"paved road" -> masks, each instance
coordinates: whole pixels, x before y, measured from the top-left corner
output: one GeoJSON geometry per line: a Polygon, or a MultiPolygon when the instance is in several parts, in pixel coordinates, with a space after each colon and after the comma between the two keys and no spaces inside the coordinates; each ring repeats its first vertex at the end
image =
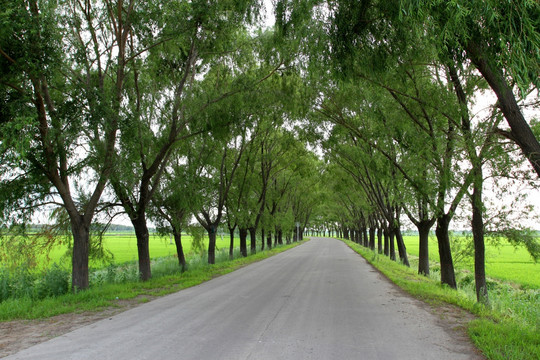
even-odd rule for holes
{"type": "Polygon", "coordinates": [[[432,314],[427,306],[404,295],[375,271],[361,258],[339,240],[317,238],[305,244],[278,255],[195,287],[161,298],[17,353],[6,359],[195,359],[199,360],[212,359],[383,359],[439,359],[478,359],[473,348],[453,331],[440,326],[440,317],[432,314]]]}

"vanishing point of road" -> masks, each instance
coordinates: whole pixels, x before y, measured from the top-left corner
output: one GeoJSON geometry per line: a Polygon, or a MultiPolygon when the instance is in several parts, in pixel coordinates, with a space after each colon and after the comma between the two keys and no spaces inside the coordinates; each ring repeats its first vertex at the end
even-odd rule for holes
{"type": "Polygon", "coordinates": [[[445,325],[439,314],[434,314],[430,307],[408,296],[388,281],[341,241],[324,238],[315,238],[305,244],[194,287],[163,297],[19,352],[5,359],[101,359],[198,359],[229,359],[233,360],[254,359],[348,359],[415,360],[422,359],[453,360],[482,358],[462,333],[445,325]]]}

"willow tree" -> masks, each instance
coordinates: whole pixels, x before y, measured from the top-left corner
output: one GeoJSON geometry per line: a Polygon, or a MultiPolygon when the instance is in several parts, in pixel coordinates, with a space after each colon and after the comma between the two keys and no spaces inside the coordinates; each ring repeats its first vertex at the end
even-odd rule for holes
{"type": "Polygon", "coordinates": [[[121,161],[111,179],[114,192],[134,226],[136,235],[141,279],[148,280],[151,276],[149,245],[149,236],[146,213],[152,198],[157,190],[171,155],[178,143],[190,137],[202,134],[209,134],[209,130],[223,123],[219,118],[206,116],[205,112],[223,100],[253,85],[251,78],[242,75],[252,65],[253,49],[246,29],[256,16],[258,1],[227,0],[210,4],[206,1],[179,1],[155,4],[148,8],[148,17],[144,30],[153,36],[156,44],[130,75],[134,86],[129,95],[130,105],[128,113],[133,122],[124,128],[119,143],[121,151],[121,161]]]}
{"type": "Polygon", "coordinates": [[[120,123],[128,121],[124,114],[127,73],[145,50],[143,44],[151,44],[133,30],[139,25],[141,5],[133,0],[123,1],[44,2],[31,0],[27,1],[2,1],[0,15],[0,57],[2,114],[0,124],[1,183],[2,213],[3,219],[24,211],[32,212],[45,204],[62,207],[67,213],[73,238],[72,277],[72,290],[88,288],[88,260],[90,244],[90,226],[115,163],[117,133],[120,123]]]}
{"type": "Polygon", "coordinates": [[[190,212],[190,195],[191,197],[189,182],[191,179],[186,175],[185,160],[184,155],[177,151],[172,156],[159,184],[159,189],[154,193],[149,211],[149,216],[156,226],[157,231],[162,235],[168,235],[173,237],[175,242],[177,259],[182,272],[187,271],[187,264],[182,241],[182,230],[187,229],[190,212]]]}
{"type": "Polygon", "coordinates": [[[465,63],[469,60],[482,75],[497,98],[499,107],[511,130],[500,129],[498,133],[515,142],[529,161],[536,173],[540,176],[540,143],[532,131],[518,102],[536,91],[540,85],[540,19],[540,2],[531,0],[505,2],[494,0],[472,0],[464,2],[444,2],[428,0],[418,1],[401,0],[401,18],[403,22],[416,27],[430,41],[437,44],[441,58],[446,58],[450,55],[460,62],[465,63]]]}
{"type": "Polygon", "coordinates": [[[197,184],[193,188],[192,196],[196,198],[194,202],[195,206],[191,209],[193,214],[201,225],[207,231],[209,239],[208,250],[208,264],[215,264],[216,237],[218,228],[221,223],[225,209],[225,203],[237,173],[238,167],[246,149],[246,145],[250,140],[249,135],[244,131],[236,136],[226,137],[219,139],[212,138],[212,134],[205,135],[192,144],[196,152],[206,154],[201,161],[196,162],[191,159],[188,160],[193,176],[197,184]]]}

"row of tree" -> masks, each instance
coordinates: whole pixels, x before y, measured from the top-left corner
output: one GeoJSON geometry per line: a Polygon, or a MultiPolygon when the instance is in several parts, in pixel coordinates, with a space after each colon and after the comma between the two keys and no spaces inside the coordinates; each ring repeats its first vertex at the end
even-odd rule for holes
{"type": "Polygon", "coordinates": [[[395,259],[394,240],[395,236],[400,260],[409,265],[400,227],[405,217],[418,228],[420,248],[419,273],[429,274],[428,237],[434,224],[440,258],[441,282],[455,288],[456,284],[449,234],[450,225],[464,199],[469,199],[475,259],[475,276],[478,301],[488,302],[485,274],[485,234],[508,237],[511,241],[524,243],[536,259],[539,246],[530,231],[516,231],[524,226],[499,216],[485,224],[487,206],[483,193],[486,179],[510,178],[526,181],[537,178],[521,164],[527,159],[535,172],[540,175],[538,140],[524,116],[524,108],[537,108],[540,62],[539,4],[535,2],[464,1],[458,2],[420,1],[382,2],[362,1],[314,2],[308,15],[293,1],[286,2],[292,15],[283,15],[283,29],[296,29],[287,36],[311,39],[300,48],[308,60],[306,85],[317,90],[313,95],[313,110],[308,116],[311,134],[325,148],[328,183],[335,204],[328,210],[332,222],[340,224],[346,237],[350,231],[365,244],[374,247],[375,229],[380,229],[390,241],[386,254],[395,259]],[[496,103],[483,105],[491,110],[481,113],[472,112],[474,106],[488,90],[496,96],[496,103]]]}
{"type": "Polygon", "coordinates": [[[295,222],[307,222],[314,196],[306,196],[303,189],[313,188],[311,172],[316,169],[315,159],[283,124],[286,112],[294,103],[281,101],[294,92],[294,76],[286,75],[285,55],[277,51],[274,35],[253,30],[262,5],[256,1],[174,1],[163,3],[133,0],[99,1],[2,1],[0,22],[1,116],[0,155],[2,228],[30,221],[35,211],[47,206],[58,207],[57,220],[64,219],[72,238],[72,289],[88,288],[88,261],[96,240],[91,238],[93,221],[126,213],[135,228],[141,279],[151,278],[148,223],[149,217],[176,236],[181,266],[186,267],[179,236],[193,214],[210,236],[207,261],[214,263],[216,229],[225,219],[231,231],[240,228],[242,253],[246,254],[243,233],[251,231],[253,253],[256,230],[264,228],[268,235],[291,230],[295,222]]]}

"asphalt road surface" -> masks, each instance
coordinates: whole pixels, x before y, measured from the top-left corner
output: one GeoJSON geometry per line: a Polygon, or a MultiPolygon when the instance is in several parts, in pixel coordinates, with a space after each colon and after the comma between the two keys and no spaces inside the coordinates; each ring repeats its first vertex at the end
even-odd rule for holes
{"type": "Polygon", "coordinates": [[[481,358],[467,340],[442,323],[439,315],[433,313],[428,306],[405,295],[385,279],[364,260],[341,242],[331,239],[316,238],[300,246],[205,283],[153,301],[19,352],[5,359],[115,359],[234,359],[373,359],[390,360],[423,359],[452,360],[481,358]]]}

